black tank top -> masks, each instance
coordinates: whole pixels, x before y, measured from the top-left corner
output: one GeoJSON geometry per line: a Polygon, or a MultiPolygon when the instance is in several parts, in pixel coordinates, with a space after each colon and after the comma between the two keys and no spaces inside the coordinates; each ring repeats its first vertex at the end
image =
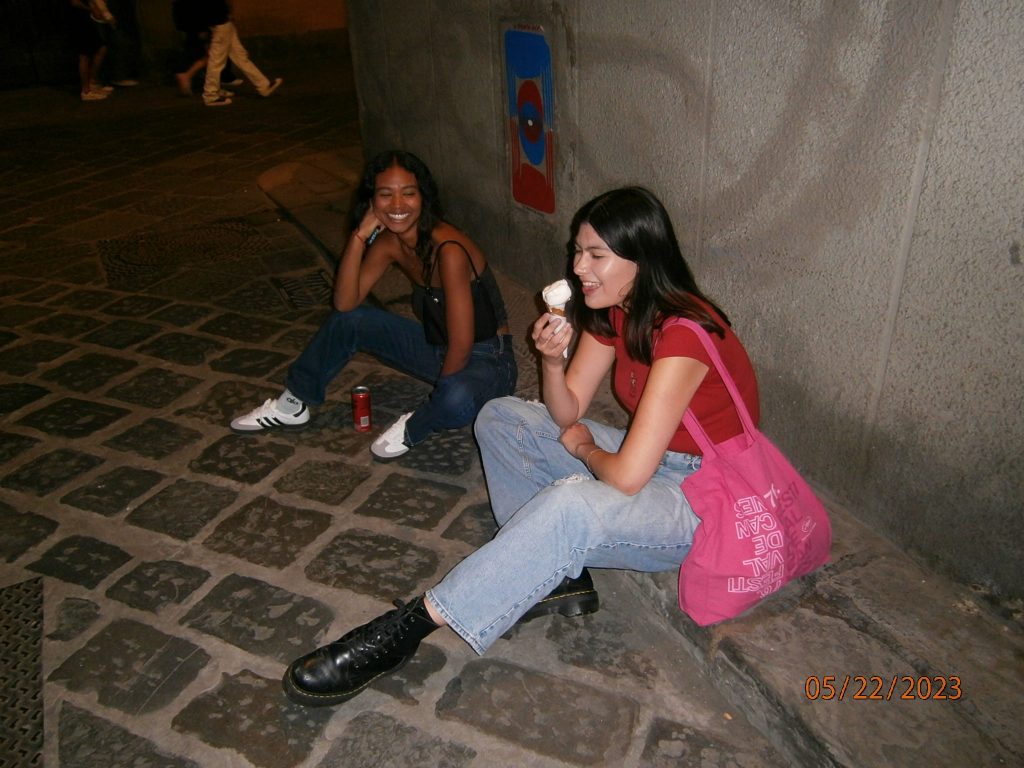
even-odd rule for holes
{"type": "MultiPolygon", "coordinates": [[[[487,264],[479,274],[468,252],[462,244],[454,240],[441,242],[434,250],[436,255],[445,244],[452,243],[458,246],[466,255],[474,275],[470,285],[474,308],[474,343],[496,336],[497,330],[507,325],[507,311],[492,271],[487,264]]],[[[445,318],[445,300],[443,288],[432,288],[430,284],[436,260],[435,256],[425,277],[425,286],[413,283],[412,296],[413,311],[423,324],[428,342],[436,344],[447,344],[447,330],[445,318]]]]}

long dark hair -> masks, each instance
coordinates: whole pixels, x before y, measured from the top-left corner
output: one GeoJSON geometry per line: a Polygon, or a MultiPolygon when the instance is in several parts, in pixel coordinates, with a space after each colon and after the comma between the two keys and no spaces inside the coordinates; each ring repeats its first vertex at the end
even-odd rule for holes
{"type": "Polygon", "coordinates": [[[427,165],[413,153],[392,149],[380,153],[366,163],[361,183],[355,191],[349,221],[350,230],[357,227],[370,206],[375,193],[377,176],[389,168],[396,165],[411,173],[415,176],[422,200],[422,208],[417,227],[417,239],[415,250],[426,270],[432,248],[431,236],[434,228],[443,220],[443,212],[437,186],[427,165]]]}
{"type": "Polygon", "coordinates": [[[724,337],[724,330],[717,320],[700,302],[707,304],[728,324],[726,314],[700,290],[682,253],[667,211],[654,194],[641,187],[626,187],[604,193],[592,199],[577,211],[571,225],[566,273],[575,297],[569,308],[569,319],[577,329],[604,336],[614,336],[608,308],[590,309],[581,298],[581,282],[573,270],[576,240],[581,226],[588,223],[615,254],[638,265],[636,278],[623,303],[626,314],[623,332],[626,349],[631,358],[649,365],[652,360],[653,336],[665,320],[675,315],[696,321],[710,332],[724,337]]]}

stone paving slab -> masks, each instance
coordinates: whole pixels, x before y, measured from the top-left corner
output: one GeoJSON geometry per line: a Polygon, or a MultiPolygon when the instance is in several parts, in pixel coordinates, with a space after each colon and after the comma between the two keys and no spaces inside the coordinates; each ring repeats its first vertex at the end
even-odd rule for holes
{"type": "Polygon", "coordinates": [[[221,521],[202,545],[210,549],[227,554],[267,567],[282,568],[292,563],[303,549],[309,545],[330,526],[331,514],[282,504],[270,498],[262,497],[251,501],[221,521]]]}
{"type": "Polygon", "coordinates": [[[50,536],[59,526],[58,522],[47,517],[29,512],[20,513],[8,504],[0,502],[0,557],[8,562],[12,562],[50,536]]]}
{"type": "Polygon", "coordinates": [[[127,522],[138,527],[161,533],[184,541],[194,537],[234,502],[238,495],[237,491],[213,485],[201,481],[178,478],[173,484],[166,486],[140,504],[125,518],[127,522]]]}
{"type": "Polygon", "coordinates": [[[26,436],[0,432],[0,462],[6,462],[38,444],[39,440],[26,436]]]}
{"type": "Polygon", "coordinates": [[[210,661],[210,655],[186,639],[168,635],[148,625],[131,620],[116,620],[104,628],[49,675],[48,681],[60,683],[71,691],[87,691],[95,694],[100,704],[130,715],[142,714],[162,709],[172,702],[210,661]]]}
{"type": "Polygon", "coordinates": [[[128,453],[133,453],[145,458],[156,460],[164,459],[193,444],[203,436],[201,432],[164,419],[150,418],[106,440],[103,445],[128,453]]]}
{"type": "Polygon", "coordinates": [[[50,390],[41,386],[21,382],[0,384],[0,414],[5,416],[19,410],[26,405],[35,401],[49,394],[50,390]]]}
{"type": "Polygon", "coordinates": [[[94,455],[68,449],[56,449],[23,465],[1,479],[0,486],[10,489],[40,496],[44,496],[63,486],[74,479],[102,464],[104,460],[94,455]]]}
{"type": "MultiPolygon", "coordinates": [[[[106,384],[111,380],[137,367],[138,363],[111,355],[98,353],[86,353],[80,357],[62,364],[45,372],[41,378],[75,392],[86,394],[106,384]]],[[[37,331],[43,333],[53,333],[54,329],[49,325],[37,331]]],[[[62,329],[57,329],[57,335],[62,335],[62,329]]]]}
{"type": "Polygon", "coordinates": [[[60,709],[59,730],[59,765],[81,768],[109,768],[113,766],[145,766],[149,768],[199,768],[199,764],[187,759],[165,753],[150,741],[73,705],[65,703],[60,709]]]}
{"type": "Polygon", "coordinates": [[[210,578],[210,574],[202,568],[175,561],[166,560],[155,562],[141,562],[105,591],[105,595],[137,609],[157,613],[166,606],[180,604],[185,601],[210,578]]]}
{"type": "Polygon", "coordinates": [[[423,732],[385,714],[374,712],[364,712],[352,719],[341,737],[335,740],[329,752],[317,768],[345,768],[352,765],[427,765],[448,768],[460,768],[471,765],[476,753],[473,749],[461,744],[448,741],[423,732]]]}
{"type": "Polygon", "coordinates": [[[285,589],[257,579],[236,575],[229,575],[220,582],[189,610],[182,620],[182,624],[222,639],[254,654],[268,656],[286,664],[312,646],[318,635],[334,618],[330,608],[317,600],[292,593],[285,589]]]}
{"type": "Polygon", "coordinates": [[[438,573],[439,558],[432,549],[412,543],[402,538],[380,534],[361,528],[349,528],[334,538],[305,568],[305,576],[312,581],[376,597],[387,602],[395,596],[412,596],[430,586],[427,582],[438,573]]]}
{"type": "Polygon", "coordinates": [[[282,703],[279,680],[264,678],[248,670],[242,670],[236,675],[224,675],[217,688],[192,700],[171,722],[175,730],[196,735],[206,744],[242,753],[253,765],[263,768],[289,768],[302,762],[322,735],[324,727],[333,714],[328,710],[307,708],[287,702],[282,703]],[[245,734],[240,740],[237,734],[245,734]]]}
{"type": "Polygon", "coordinates": [[[435,708],[439,717],[458,721],[492,735],[519,742],[537,751],[570,763],[585,765],[613,765],[622,763],[639,717],[638,704],[614,692],[592,688],[496,660],[480,659],[465,664],[458,678],[451,682],[435,708]],[[567,727],[568,713],[572,713],[572,727],[567,727]],[[542,709],[534,705],[537,700],[546,702],[542,709]],[[578,701],[586,701],[586,708],[576,706],[578,701]]]}
{"type": "Polygon", "coordinates": [[[108,517],[119,514],[129,507],[136,498],[146,493],[164,480],[165,476],[155,470],[126,466],[122,466],[100,476],[90,483],[80,486],[59,499],[62,503],[108,517]]]}

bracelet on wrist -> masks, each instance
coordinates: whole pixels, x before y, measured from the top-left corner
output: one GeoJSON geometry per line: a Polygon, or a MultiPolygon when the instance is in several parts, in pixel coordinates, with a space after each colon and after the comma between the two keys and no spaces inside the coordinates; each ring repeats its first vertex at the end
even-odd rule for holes
{"type": "Polygon", "coordinates": [[[597,452],[603,450],[598,447],[596,447],[588,452],[584,460],[585,465],[590,473],[596,477],[595,473],[591,466],[590,461],[593,454],[597,452]]]}

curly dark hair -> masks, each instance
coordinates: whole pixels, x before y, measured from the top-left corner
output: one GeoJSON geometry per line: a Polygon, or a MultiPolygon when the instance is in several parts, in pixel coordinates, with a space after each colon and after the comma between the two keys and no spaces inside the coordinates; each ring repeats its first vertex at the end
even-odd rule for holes
{"type": "MultiPolygon", "coordinates": [[[[603,193],[583,205],[573,217],[567,249],[566,277],[573,289],[574,296],[581,296],[581,282],[573,270],[576,242],[580,227],[588,223],[617,256],[638,264],[636,278],[623,304],[627,311],[623,332],[627,353],[634,359],[649,365],[652,359],[654,333],[668,317],[679,316],[694,320],[710,332],[724,337],[724,330],[716,319],[700,302],[710,305],[726,324],[730,322],[724,312],[700,290],[682,253],[668,213],[656,196],[643,187],[626,187],[603,193]]],[[[604,336],[615,336],[607,309],[590,309],[582,300],[574,300],[568,310],[569,319],[577,329],[604,336]]]]}
{"type": "Polygon", "coordinates": [[[391,167],[396,165],[410,172],[415,176],[422,200],[422,207],[417,227],[417,240],[415,251],[427,269],[432,248],[431,235],[434,229],[444,218],[437,185],[427,165],[413,153],[395,149],[391,149],[378,154],[366,163],[362,179],[354,194],[350,212],[349,225],[351,230],[357,227],[370,206],[376,190],[376,179],[379,174],[391,167]]]}

